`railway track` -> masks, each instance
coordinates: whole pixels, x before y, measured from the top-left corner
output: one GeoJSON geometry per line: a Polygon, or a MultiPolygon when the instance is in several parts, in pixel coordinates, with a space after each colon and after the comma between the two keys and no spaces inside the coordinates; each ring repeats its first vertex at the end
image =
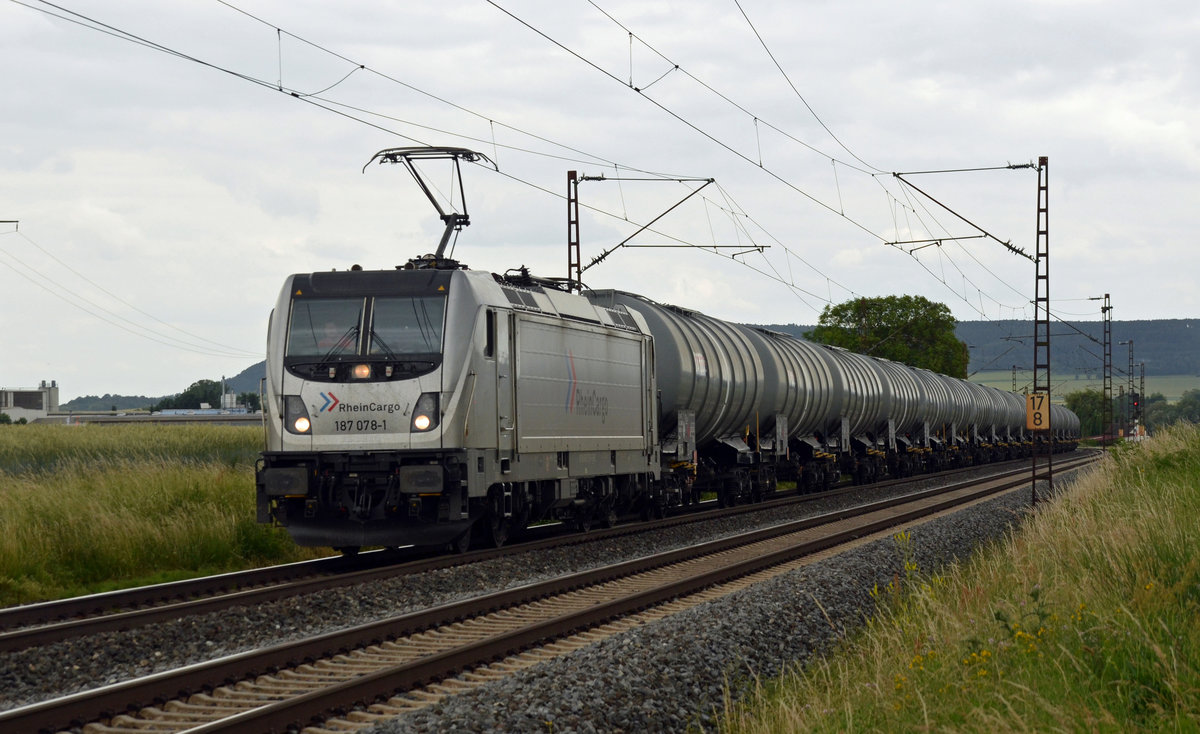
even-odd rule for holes
{"type": "MultiPolygon", "coordinates": [[[[592,542],[741,514],[752,513],[870,488],[882,488],[916,480],[946,478],[983,467],[970,467],[933,474],[889,480],[868,486],[850,485],[824,492],[802,495],[791,493],[759,503],[720,509],[708,502],[693,511],[653,521],[582,533],[562,533],[512,544],[499,549],[483,549],[460,555],[421,557],[407,560],[393,551],[374,551],[351,558],[330,558],[232,573],[0,609],[0,652],[12,651],[98,633],[123,630],[242,605],[252,605],[309,593],[472,563],[515,552],[532,552],[574,543],[592,542]]],[[[988,467],[1027,466],[1025,459],[988,467]]]]}
{"type": "MultiPolygon", "coordinates": [[[[1028,483],[1028,468],[1003,478],[964,483],[761,530],[390,619],[297,642],[233,656],[2,713],[0,728],[24,731],[49,731],[103,719],[87,731],[267,731],[300,726],[358,704],[364,706],[527,648],[580,632],[668,601],[681,598],[845,542],[1028,483]]],[[[359,713],[352,718],[365,720],[413,705],[421,696],[381,704],[376,713],[359,713]]],[[[1058,461],[1063,471],[1088,461],[1058,461]]],[[[499,673],[493,668],[476,675],[482,679],[499,673]]]]}

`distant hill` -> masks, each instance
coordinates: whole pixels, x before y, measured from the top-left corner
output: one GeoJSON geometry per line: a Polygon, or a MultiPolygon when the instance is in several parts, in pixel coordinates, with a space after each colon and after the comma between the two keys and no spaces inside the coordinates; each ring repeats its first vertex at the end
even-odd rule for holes
{"type": "MultiPolygon", "coordinates": [[[[59,412],[82,411],[122,411],[143,409],[160,402],[165,397],[129,396],[105,394],[104,396],[81,396],[59,405],[59,412]]],[[[225,380],[227,392],[238,394],[246,392],[258,393],[260,379],[265,376],[265,360],[247,368],[237,375],[225,380]]],[[[186,389],[187,385],[180,386],[180,392],[186,389]]],[[[221,377],[212,378],[219,382],[221,377]]]]}
{"type": "Polygon", "coordinates": [[[258,393],[261,380],[265,377],[265,360],[252,365],[233,377],[226,377],[226,385],[227,391],[236,394],[247,392],[258,393]]]}
{"type": "Polygon", "coordinates": [[[106,394],[102,396],[81,396],[60,405],[59,410],[63,412],[76,411],[106,411],[115,410],[119,411],[143,409],[158,402],[161,398],[141,396],[127,396],[106,394]]]}
{"type": "MultiPolygon", "coordinates": [[[[1111,330],[1113,375],[1127,374],[1129,364],[1129,347],[1118,343],[1132,339],[1135,374],[1140,374],[1139,364],[1144,362],[1146,375],[1200,375],[1200,319],[1113,321],[1111,330]]],[[[1011,369],[1014,365],[1021,369],[1033,369],[1033,322],[1011,321],[959,322],[956,331],[958,338],[971,346],[970,372],[1011,369]]],[[[1051,323],[1051,370],[1062,375],[1099,375],[1103,367],[1103,321],[1051,323]]]]}
{"type": "MultiPolygon", "coordinates": [[[[1113,321],[1112,326],[1112,358],[1115,376],[1124,375],[1128,368],[1128,347],[1117,343],[1133,338],[1135,367],[1145,361],[1147,375],[1200,375],[1200,319],[1113,321]]],[[[956,336],[970,346],[969,373],[1008,370],[1014,366],[1022,370],[1032,369],[1033,355],[1033,326],[1031,321],[1004,320],[958,322],[956,336]]],[[[1052,323],[1051,370],[1062,375],[1098,375],[1103,365],[1103,321],[1052,323]]],[[[142,396],[131,397],[107,394],[101,397],[84,396],[61,405],[60,410],[129,410],[147,407],[162,399],[142,396]]],[[[227,390],[233,393],[258,392],[260,380],[265,377],[265,362],[257,362],[226,381],[227,390]]],[[[767,324],[763,328],[800,337],[814,326],[791,324],[767,324]]]]}
{"type": "MultiPolygon", "coordinates": [[[[1147,320],[1113,321],[1111,332],[1114,375],[1126,374],[1128,367],[1129,347],[1118,343],[1132,338],[1135,369],[1140,374],[1139,363],[1146,362],[1146,375],[1200,375],[1200,319],[1176,319],[1172,320],[1147,320]]],[[[969,373],[1012,369],[1014,365],[1023,370],[1033,369],[1033,323],[1029,321],[1004,320],[1000,321],[966,321],[957,323],[956,336],[970,347],[969,373]]],[[[1051,371],[1077,375],[1099,374],[1103,366],[1103,321],[1051,323],[1051,371]]],[[[814,327],[794,324],[772,324],[763,328],[799,336],[814,327]]]]}

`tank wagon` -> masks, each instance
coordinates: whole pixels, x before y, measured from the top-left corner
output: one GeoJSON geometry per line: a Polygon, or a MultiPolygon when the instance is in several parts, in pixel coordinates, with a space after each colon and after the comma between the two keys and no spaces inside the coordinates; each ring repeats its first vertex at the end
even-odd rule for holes
{"type": "MultiPolygon", "coordinates": [[[[350,554],[362,546],[446,545],[463,551],[475,539],[499,545],[534,521],[553,519],[584,529],[631,515],[655,515],[713,491],[722,503],[753,501],[775,490],[778,480],[794,480],[802,492],[829,487],[846,475],[859,482],[1031,454],[1023,397],[904,365],[720,320],[621,291],[571,292],[521,270],[498,276],[430,255],[392,271],[347,270],[292,275],[286,280],[269,321],[265,401],[267,445],[256,470],[258,521],[282,524],[300,545],[331,546],[350,554]]],[[[1057,451],[1074,449],[1080,423],[1071,411],[1053,405],[1051,437],[1057,451]]]]}

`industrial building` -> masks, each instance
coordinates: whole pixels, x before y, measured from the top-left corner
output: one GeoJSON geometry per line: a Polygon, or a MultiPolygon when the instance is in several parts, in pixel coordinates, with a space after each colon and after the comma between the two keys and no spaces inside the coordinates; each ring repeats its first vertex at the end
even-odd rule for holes
{"type": "Polygon", "coordinates": [[[6,414],[14,423],[24,418],[28,423],[40,418],[45,418],[51,413],[57,412],[59,401],[59,389],[56,381],[42,381],[37,388],[0,388],[0,413],[6,414]]]}

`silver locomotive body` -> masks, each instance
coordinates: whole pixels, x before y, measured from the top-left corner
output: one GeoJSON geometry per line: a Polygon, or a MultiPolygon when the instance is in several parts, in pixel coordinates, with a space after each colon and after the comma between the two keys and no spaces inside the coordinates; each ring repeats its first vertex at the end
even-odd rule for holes
{"type": "Polygon", "coordinates": [[[387,271],[345,271],[290,276],[272,314],[269,332],[265,410],[269,442],[257,470],[258,520],[283,524],[298,543],[354,550],[363,545],[465,545],[471,526],[495,544],[535,519],[559,519],[585,525],[631,510],[657,478],[659,466],[652,345],[641,320],[620,310],[596,307],[581,297],[528,283],[523,287],[483,272],[430,268],[387,271]]]}

